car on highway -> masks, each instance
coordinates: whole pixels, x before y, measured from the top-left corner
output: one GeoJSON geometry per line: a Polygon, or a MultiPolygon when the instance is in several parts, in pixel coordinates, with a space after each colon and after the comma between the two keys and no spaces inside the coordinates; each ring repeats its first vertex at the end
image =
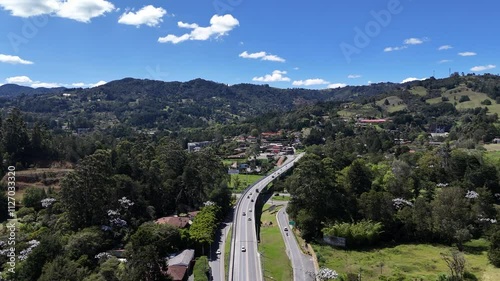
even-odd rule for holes
{"type": "Polygon", "coordinates": [[[251,221],[251,217],[248,217],[248,221],[251,221]]]}
{"type": "Polygon", "coordinates": [[[251,202],[254,202],[254,199],[252,197],[251,202]]]}
{"type": "Polygon", "coordinates": [[[284,227],[284,231],[288,231],[288,228],[286,227],[284,227]]]}
{"type": "Polygon", "coordinates": [[[242,252],[246,252],[246,250],[245,246],[242,246],[241,249],[242,252]]]}
{"type": "Polygon", "coordinates": [[[249,212],[252,212],[252,209],[249,209],[249,212]]]}
{"type": "Polygon", "coordinates": [[[246,213],[244,212],[241,214],[244,216],[246,216],[246,213]]]}
{"type": "Polygon", "coordinates": [[[221,254],[221,250],[219,248],[216,252],[217,255],[220,255],[221,254]]]}

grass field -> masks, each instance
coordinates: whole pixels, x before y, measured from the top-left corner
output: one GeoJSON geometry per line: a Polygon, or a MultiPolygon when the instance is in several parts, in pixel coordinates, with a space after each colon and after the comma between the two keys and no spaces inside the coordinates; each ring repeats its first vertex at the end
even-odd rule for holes
{"type": "MultiPolygon", "coordinates": [[[[440,274],[450,274],[446,264],[441,257],[440,253],[449,253],[454,248],[441,245],[417,244],[419,245],[402,245],[365,251],[348,251],[337,249],[327,246],[312,245],[318,257],[320,266],[325,266],[335,270],[341,274],[350,273],[359,273],[361,267],[362,280],[368,281],[379,280],[380,275],[389,276],[395,274],[400,274],[411,280],[422,278],[422,280],[436,280],[440,274]]],[[[466,262],[466,270],[474,274],[479,280],[488,281],[499,280],[500,273],[500,269],[496,268],[489,264],[487,257],[488,241],[481,239],[466,243],[466,250],[464,251],[466,262]]]]}
{"type": "Polygon", "coordinates": [[[235,178],[239,178],[240,182],[240,187],[236,189],[232,190],[235,192],[238,192],[243,190],[250,185],[254,183],[262,178],[262,175],[250,175],[241,174],[237,175],[230,175],[231,179],[228,185],[228,187],[232,189],[234,188],[234,184],[235,178]]]}
{"type": "Polygon", "coordinates": [[[228,233],[225,244],[224,253],[224,261],[225,273],[226,279],[228,279],[229,269],[230,252],[231,248],[232,230],[232,226],[231,226],[228,233]]]}
{"type": "Polygon", "coordinates": [[[485,154],[486,158],[490,160],[494,163],[498,163],[500,166],[500,144],[487,144],[483,146],[487,151],[485,154]]]}
{"type": "Polygon", "coordinates": [[[390,96],[388,97],[380,100],[376,102],[376,104],[384,109],[385,111],[390,113],[400,111],[406,109],[407,107],[403,100],[396,96],[390,96]],[[389,103],[389,105],[385,105],[385,102],[386,98],[389,103]]]}
{"type": "Polygon", "coordinates": [[[370,104],[363,105],[357,104],[351,104],[349,108],[346,108],[337,112],[341,117],[354,117],[357,115],[359,115],[363,117],[371,116],[376,117],[381,117],[380,112],[370,104]]]}
{"type": "Polygon", "coordinates": [[[270,205],[266,204],[262,213],[261,219],[262,225],[260,229],[260,236],[261,242],[259,245],[259,250],[262,254],[262,261],[265,280],[277,280],[286,281],[293,280],[293,273],[290,261],[286,253],[285,245],[276,220],[276,214],[279,208],[276,208],[271,211],[269,209],[270,205]],[[265,226],[263,222],[273,222],[271,226],[265,226]]]}
{"type": "Polygon", "coordinates": [[[414,95],[422,96],[426,96],[428,93],[426,88],[421,86],[414,86],[416,87],[412,87],[409,91],[414,95]]]}
{"type": "Polygon", "coordinates": [[[456,101],[456,108],[460,110],[461,109],[467,109],[479,107],[485,107],[485,105],[482,105],[481,102],[487,99],[491,101],[492,104],[487,106],[490,114],[496,113],[500,115],[500,104],[495,104],[497,103],[486,95],[487,94],[475,92],[464,87],[460,87],[444,92],[441,97],[426,100],[426,102],[430,104],[434,104],[442,102],[442,97],[448,97],[448,103],[454,104],[456,101]],[[461,96],[468,95],[470,99],[470,101],[460,103],[458,102],[461,96]]]}

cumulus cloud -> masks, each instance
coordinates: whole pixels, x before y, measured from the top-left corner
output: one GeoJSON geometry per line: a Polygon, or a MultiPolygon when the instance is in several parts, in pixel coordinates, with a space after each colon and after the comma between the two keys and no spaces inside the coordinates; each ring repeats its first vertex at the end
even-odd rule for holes
{"type": "Polygon", "coordinates": [[[409,77],[405,79],[400,82],[401,83],[403,84],[404,83],[415,81],[421,81],[427,79],[425,78],[421,78],[409,77]]]}
{"type": "Polygon", "coordinates": [[[356,74],[351,74],[346,77],[349,79],[355,79],[360,78],[363,76],[356,74]]]}
{"type": "Polygon", "coordinates": [[[163,43],[170,43],[177,44],[189,40],[199,40],[204,41],[214,37],[217,38],[221,36],[227,35],[229,31],[233,30],[235,27],[239,26],[239,21],[230,14],[227,14],[222,16],[216,15],[212,16],[210,20],[210,26],[206,27],[201,27],[195,23],[190,24],[179,21],[177,25],[181,28],[193,29],[188,33],[178,36],[170,34],[164,37],[158,38],[158,42],[163,43]]]}
{"type": "Polygon", "coordinates": [[[10,55],[0,54],[0,62],[4,63],[17,64],[25,64],[30,65],[28,64],[33,64],[33,62],[26,60],[22,59],[18,56],[14,56],[10,55]]]}
{"type": "Polygon", "coordinates": [[[114,5],[110,2],[103,0],[69,0],[62,3],[58,11],[57,10],[57,15],[61,17],[71,19],[82,22],[88,23],[92,18],[101,16],[115,9],[114,5]]]}
{"type": "Polygon", "coordinates": [[[96,87],[101,86],[107,83],[108,82],[106,82],[102,80],[96,83],[91,85],[90,87],[96,87]]]}
{"type": "Polygon", "coordinates": [[[454,48],[450,45],[443,45],[438,48],[439,51],[444,50],[448,50],[454,48]]]}
{"type": "Polygon", "coordinates": [[[239,54],[239,57],[249,59],[260,59],[266,61],[285,62],[285,59],[275,55],[269,54],[263,51],[261,52],[253,53],[249,53],[246,51],[242,52],[244,53],[239,54]]]}
{"type": "Polygon", "coordinates": [[[292,85],[297,86],[307,86],[318,85],[329,84],[330,82],[323,80],[325,79],[316,78],[312,78],[314,79],[310,79],[293,81],[292,85]]]}
{"type": "Polygon", "coordinates": [[[11,15],[21,17],[28,17],[40,15],[53,13],[58,10],[61,3],[59,0],[22,0],[24,1],[16,0],[0,0],[0,6],[5,10],[10,11],[11,15]]]}
{"type": "Polygon", "coordinates": [[[163,21],[162,18],[167,12],[166,10],[160,7],[156,9],[153,5],[149,5],[144,7],[135,13],[133,12],[127,12],[122,14],[119,19],[118,23],[137,26],[138,27],[141,25],[146,25],[152,27],[159,25],[163,21]]]}
{"type": "Polygon", "coordinates": [[[453,61],[451,60],[443,59],[445,60],[441,60],[437,63],[441,64],[451,62],[453,61]]]}
{"type": "Polygon", "coordinates": [[[341,83],[332,83],[334,84],[329,84],[328,87],[329,88],[333,89],[338,88],[342,88],[347,86],[347,84],[341,83]]]}
{"type": "Polygon", "coordinates": [[[2,0],[0,3],[0,7],[11,12],[11,16],[28,17],[47,14],[50,15],[55,15],[64,18],[72,19],[78,21],[88,23],[93,18],[98,17],[116,9],[111,2],[103,0],[21,0],[23,1],[15,0],[2,0]]]}
{"type": "Polygon", "coordinates": [[[106,82],[101,80],[102,81],[100,81],[96,83],[91,83],[89,84],[81,82],[75,83],[73,83],[70,85],[61,84],[61,86],[67,87],[84,88],[88,88],[97,87],[106,84],[106,82]]]}
{"type": "Polygon", "coordinates": [[[403,43],[405,45],[393,47],[388,47],[384,48],[384,52],[388,52],[397,51],[403,50],[407,48],[411,45],[417,45],[422,44],[427,41],[430,40],[426,37],[422,38],[409,38],[404,40],[403,43]]]}
{"type": "Polygon", "coordinates": [[[61,87],[61,85],[57,83],[52,83],[40,82],[36,82],[31,84],[31,87],[36,88],[54,88],[61,87]]]}
{"type": "Polygon", "coordinates": [[[275,70],[271,73],[273,74],[268,74],[264,76],[259,77],[255,77],[251,80],[258,82],[289,82],[290,80],[291,79],[285,76],[288,73],[285,71],[275,70]]]}
{"type": "Polygon", "coordinates": [[[424,43],[424,41],[427,41],[427,38],[421,38],[423,39],[417,38],[409,38],[405,40],[404,39],[404,44],[407,45],[416,45],[424,43]]]}
{"type": "Polygon", "coordinates": [[[384,48],[384,52],[389,52],[402,50],[407,48],[407,46],[401,46],[397,47],[388,47],[384,48]]]}
{"type": "Polygon", "coordinates": [[[20,84],[31,83],[32,81],[29,77],[25,76],[16,76],[12,77],[9,77],[5,79],[6,83],[13,84],[20,84]]]}
{"type": "Polygon", "coordinates": [[[472,71],[476,72],[480,72],[493,69],[496,68],[496,65],[494,65],[490,64],[490,65],[479,66],[475,66],[470,69],[472,71]]]}
{"type": "Polygon", "coordinates": [[[460,56],[466,57],[469,56],[475,56],[478,54],[474,52],[462,52],[457,54],[460,56]]]}

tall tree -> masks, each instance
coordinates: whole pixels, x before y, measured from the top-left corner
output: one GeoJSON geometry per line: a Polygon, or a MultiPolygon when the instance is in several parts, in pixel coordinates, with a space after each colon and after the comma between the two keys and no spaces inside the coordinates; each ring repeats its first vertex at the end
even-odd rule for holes
{"type": "Polygon", "coordinates": [[[113,185],[111,180],[112,172],[110,151],[98,150],[93,154],[84,158],[74,171],[67,175],[62,184],[62,189],[61,193],[63,202],[70,220],[76,228],[81,228],[96,225],[107,224],[107,210],[112,209],[113,204],[117,204],[113,200],[113,185]]]}

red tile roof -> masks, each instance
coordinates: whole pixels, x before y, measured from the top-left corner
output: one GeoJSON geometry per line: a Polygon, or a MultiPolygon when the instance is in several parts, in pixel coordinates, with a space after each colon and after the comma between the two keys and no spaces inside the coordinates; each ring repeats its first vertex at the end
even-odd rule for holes
{"type": "Polygon", "coordinates": [[[163,217],[156,220],[155,222],[159,224],[168,224],[175,227],[180,228],[184,228],[189,224],[190,218],[186,217],[178,217],[170,216],[168,217],[163,217]]]}
{"type": "Polygon", "coordinates": [[[174,266],[168,266],[167,274],[171,276],[172,277],[174,281],[182,281],[186,273],[188,268],[184,266],[172,265],[174,266]]]}

